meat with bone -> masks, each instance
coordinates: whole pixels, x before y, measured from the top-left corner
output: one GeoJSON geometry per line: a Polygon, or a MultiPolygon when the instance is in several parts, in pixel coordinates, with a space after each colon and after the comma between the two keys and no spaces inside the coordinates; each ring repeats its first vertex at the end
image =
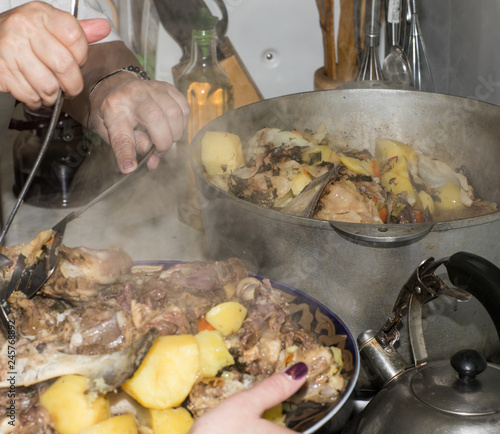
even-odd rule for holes
{"type": "MultiPolygon", "coordinates": [[[[238,301],[247,308],[247,317],[238,333],[225,338],[225,343],[233,355],[236,363],[219,372],[216,377],[203,379],[193,387],[189,400],[189,408],[196,417],[227,396],[256,384],[274,372],[298,361],[305,361],[311,366],[306,388],[301,391],[298,399],[323,403],[335,400],[346,381],[346,374],[340,372],[340,366],[329,347],[320,344],[312,332],[307,331],[295,321],[288,310],[290,296],[274,289],[269,280],[250,277],[242,262],[237,259],[211,263],[197,262],[176,264],[165,270],[157,270],[150,266],[132,265],[131,259],[120,250],[98,251],[83,248],[73,249],[62,247],[62,254],[56,271],[41,291],[30,300],[16,292],[8,299],[12,309],[11,316],[16,325],[16,352],[17,385],[26,405],[18,409],[18,420],[23,421],[18,433],[54,432],[50,419],[38,402],[39,393],[57,376],[78,372],[94,379],[94,390],[114,390],[132,374],[138,364],[129,357],[141,341],[155,334],[197,334],[199,321],[213,307],[229,299],[238,301]],[[118,380],[110,381],[110,373],[123,375],[118,380]]],[[[1,350],[0,361],[0,388],[8,385],[8,363],[5,338],[0,337],[1,350]]],[[[12,258],[14,262],[20,250],[12,247],[12,258]]],[[[5,399],[7,388],[0,390],[0,401],[5,399]]],[[[0,413],[0,423],[5,422],[8,415],[0,413]]]]}
{"type": "Polygon", "coordinates": [[[318,343],[311,333],[306,332],[291,319],[281,293],[273,289],[268,279],[262,281],[252,278],[247,278],[238,285],[240,296],[245,294],[244,303],[248,310],[247,317],[237,335],[227,340],[236,362],[237,370],[229,370],[217,378],[200,380],[192,389],[189,399],[189,408],[195,415],[199,416],[232,394],[249,388],[275,372],[283,370],[291,364],[301,361],[306,363],[309,368],[308,379],[305,385],[289,402],[311,401],[319,403],[333,402],[345,388],[346,379],[341,373],[331,349],[318,343]]]}

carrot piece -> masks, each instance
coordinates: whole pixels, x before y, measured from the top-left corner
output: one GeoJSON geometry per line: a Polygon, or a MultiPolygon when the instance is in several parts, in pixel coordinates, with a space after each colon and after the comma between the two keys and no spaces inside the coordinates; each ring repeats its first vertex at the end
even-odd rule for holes
{"type": "Polygon", "coordinates": [[[373,176],[376,177],[380,177],[380,172],[375,158],[374,157],[371,161],[373,176]]]}
{"type": "Polygon", "coordinates": [[[207,321],[205,317],[200,317],[197,322],[198,332],[204,331],[209,330],[207,331],[212,331],[216,329],[207,321]]]}
{"type": "Polygon", "coordinates": [[[423,215],[419,210],[413,209],[414,214],[416,218],[416,222],[419,223],[423,222],[423,215]]]}
{"type": "Polygon", "coordinates": [[[379,215],[382,221],[385,223],[387,222],[387,210],[386,206],[384,206],[379,209],[378,208],[379,215]]]}

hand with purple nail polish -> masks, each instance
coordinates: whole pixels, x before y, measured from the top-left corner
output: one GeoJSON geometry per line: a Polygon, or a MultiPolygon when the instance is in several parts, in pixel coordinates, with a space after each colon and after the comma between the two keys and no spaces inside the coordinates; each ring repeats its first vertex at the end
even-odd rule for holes
{"type": "Polygon", "coordinates": [[[307,378],[308,366],[301,362],[289,367],[286,371],[274,374],[249,390],[237,393],[224,401],[197,420],[188,434],[224,434],[228,433],[249,434],[290,434],[296,432],[262,418],[264,411],[273,407],[284,401],[295,393],[305,382],[307,378]]]}

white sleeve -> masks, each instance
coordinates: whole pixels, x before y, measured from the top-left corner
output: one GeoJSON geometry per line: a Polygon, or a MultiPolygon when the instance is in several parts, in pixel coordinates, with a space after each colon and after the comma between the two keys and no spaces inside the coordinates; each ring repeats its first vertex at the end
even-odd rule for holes
{"type": "MultiPolygon", "coordinates": [[[[97,43],[121,40],[116,29],[113,26],[112,17],[108,16],[109,8],[103,7],[104,0],[78,0],[78,19],[101,18],[107,19],[112,25],[111,33],[107,37],[97,43]]],[[[0,13],[29,2],[29,0],[0,0],[0,13]]],[[[71,0],[45,0],[45,2],[56,8],[69,12],[71,8],[71,0]]]]}

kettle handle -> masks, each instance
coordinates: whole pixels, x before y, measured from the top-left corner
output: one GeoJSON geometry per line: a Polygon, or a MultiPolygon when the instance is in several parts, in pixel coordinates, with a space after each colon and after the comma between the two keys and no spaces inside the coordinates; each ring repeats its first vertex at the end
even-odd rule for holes
{"type": "Polygon", "coordinates": [[[445,264],[451,283],[457,287],[465,290],[475,297],[484,307],[492,319],[500,339],[500,269],[489,261],[477,255],[466,252],[458,252],[451,256],[445,264]]]}

